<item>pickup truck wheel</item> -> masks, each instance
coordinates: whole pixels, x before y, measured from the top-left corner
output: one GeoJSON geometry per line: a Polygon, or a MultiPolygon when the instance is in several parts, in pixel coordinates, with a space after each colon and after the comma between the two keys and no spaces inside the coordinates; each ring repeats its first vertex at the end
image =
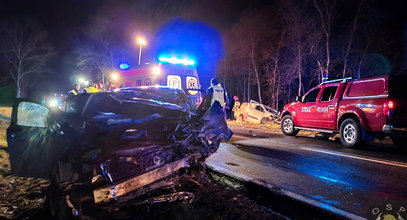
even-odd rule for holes
{"type": "Polygon", "coordinates": [[[361,135],[361,129],[358,123],[358,122],[353,119],[348,119],[344,120],[340,127],[340,136],[341,142],[344,146],[349,147],[351,148],[356,147],[361,144],[362,140],[361,135]]]}
{"type": "Polygon", "coordinates": [[[294,135],[298,134],[299,130],[295,129],[294,127],[294,123],[292,117],[289,115],[287,115],[283,117],[281,124],[281,129],[284,134],[288,136],[296,136],[294,135]]]}

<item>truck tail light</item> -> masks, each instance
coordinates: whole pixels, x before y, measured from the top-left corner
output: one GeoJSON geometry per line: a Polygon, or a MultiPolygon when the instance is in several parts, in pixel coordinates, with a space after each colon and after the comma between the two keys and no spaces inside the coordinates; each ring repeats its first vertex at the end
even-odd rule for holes
{"type": "Polygon", "coordinates": [[[390,111],[395,108],[395,102],[390,100],[390,101],[384,103],[383,106],[383,113],[385,116],[389,116],[390,111]]]}
{"type": "Polygon", "coordinates": [[[394,109],[395,105],[393,101],[389,101],[388,104],[388,108],[390,109],[394,109]]]}

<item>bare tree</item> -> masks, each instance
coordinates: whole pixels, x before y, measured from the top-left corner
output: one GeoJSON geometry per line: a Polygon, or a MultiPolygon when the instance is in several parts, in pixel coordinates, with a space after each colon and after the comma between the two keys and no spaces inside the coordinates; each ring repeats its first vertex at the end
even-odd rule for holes
{"type": "Polygon", "coordinates": [[[251,99],[251,87],[254,83],[257,89],[257,94],[260,103],[263,103],[262,90],[262,74],[260,68],[262,61],[262,50],[266,47],[268,35],[269,35],[270,31],[267,27],[267,18],[263,12],[264,11],[251,9],[244,13],[239,21],[230,31],[234,44],[231,46],[234,47],[235,54],[244,54],[244,56],[238,56],[242,59],[236,61],[247,65],[244,72],[247,77],[247,98],[251,99]],[[252,74],[254,75],[254,79],[252,79],[252,74]]]}
{"type": "Polygon", "coordinates": [[[109,74],[115,70],[119,59],[123,54],[120,48],[120,44],[116,42],[115,35],[111,29],[112,25],[109,20],[104,17],[100,14],[94,16],[91,25],[83,31],[85,37],[80,40],[77,40],[77,65],[80,70],[84,72],[96,74],[96,79],[106,85],[108,81],[109,74]]]}
{"type": "Polygon", "coordinates": [[[307,58],[314,56],[316,46],[321,38],[320,36],[320,32],[316,26],[313,18],[306,13],[304,9],[307,5],[300,5],[292,1],[284,1],[281,7],[284,12],[282,18],[287,34],[284,39],[285,44],[284,53],[285,65],[280,66],[285,69],[280,69],[281,73],[290,75],[291,77],[286,79],[294,83],[293,79],[299,81],[292,86],[297,89],[297,95],[300,96],[304,89],[304,83],[310,78],[312,78],[313,72],[309,71],[306,73],[306,69],[312,69],[309,67],[315,65],[314,62],[307,58]]]}
{"type": "Polygon", "coordinates": [[[342,77],[344,78],[346,75],[348,67],[348,62],[349,56],[351,49],[352,44],[354,39],[354,35],[355,35],[359,17],[362,6],[364,2],[364,0],[361,0],[359,3],[355,16],[355,17],[353,21],[352,26],[350,33],[349,40],[348,40],[346,49],[344,57],[343,66],[342,77]]]}
{"type": "Polygon", "coordinates": [[[15,82],[17,89],[17,98],[24,97],[25,95],[28,83],[24,82],[29,76],[31,80],[37,75],[48,71],[48,61],[55,55],[54,50],[47,40],[47,33],[32,21],[21,19],[17,19],[17,22],[3,24],[3,27],[0,33],[2,41],[0,41],[0,56],[3,58],[2,61],[6,70],[15,82]]]}
{"type": "Polygon", "coordinates": [[[331,62],[330,42],[331,32],[332,23],[334,19],[334,8],[336,0],[314,0],[314,5],[318,12],[320,16],[321,29],[325,37],[325,65],[321,65],[321,61],[319,61],[320,67],[323,72],[322,71],[322,76],[324,76],[328,77],[330,64],[331,62]]]}
{"type": "Polygon", "coordinates": [[[274,51],[273,52],[272,48],[268,48],[268,49],[264,51],[263,57],[264,63],[264,67],[267,85],[270,97],[271,105],[274,108],[278,108],[279,90],[280,83],[279,82],[280,78],[278,69],[280,60],[280,54],[281,54],[280,50],[283,45],[283,40],[285,36],[286,35],[285,30],[279,30],[280,33],[280,37],[278,41],[277,40],[277,45],[272,47],[276,50],[274,51]]]}

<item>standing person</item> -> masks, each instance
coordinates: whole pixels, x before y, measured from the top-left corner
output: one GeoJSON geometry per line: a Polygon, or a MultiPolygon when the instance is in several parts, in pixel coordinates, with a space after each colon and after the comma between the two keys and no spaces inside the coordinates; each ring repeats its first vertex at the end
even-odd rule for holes
{"type": "Polygon", "coordinates": [[[198,116],[201,116],[216,103],[218,103],[222,109],[224,115],[224,112],[227,100],[226,93],[224,89],[221,86],[217,78],[212,78],[211,81],[211,86],[207,89],[203,100],[201,104],[198,109],[198,116]]]}
{"type": "Polygon", "coordinates": [[[101,92],[103,91],[103,84],[102,83],[98,83],[97,86],[97,87],[100,93],[101,92]]]}
{"type": "Polygon", "coordinates": [[[69,98],[71,96],[79,95],[80,93],[80,88],[79,84],[74,84],[74,89],[71,90],[68,94],[69,98]]]}
{"type": "Polygon", "coordinates": [[[85,92],[88,93],[98,93],[99,91],[98,87],[96,83],[93,83],[92,85],[86,88],[85,87],[85,92]]]}
{"type": "Polygon", "coordinates": [[[234,96],[233,98],[234,102],[233,109],[232,108],[233,113],[233,117],[235,121],[237,119],[236,115],[235,115],[238,110],[239,109],[241,104],[239,100],[238,96],[234,96]]]}

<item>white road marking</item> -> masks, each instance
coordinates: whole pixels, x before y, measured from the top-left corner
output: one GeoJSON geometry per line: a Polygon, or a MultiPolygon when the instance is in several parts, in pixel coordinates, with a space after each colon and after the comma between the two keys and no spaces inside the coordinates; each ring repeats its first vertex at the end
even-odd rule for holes
{"type": "Polygon", "coordinates": [[[296,148],[299,149],[316,152],[322,153],[339,156],[344,157],[361,160],[373,162],[383,164],[407,168],[407,163],[397,162],[386,160],[377,159],[366,157],[350,155],[349,154],[334,152],[335,151],[323,150],[314,148],[306,147],[302,147],[298,148],[298,144],[294,144],[283,142],[276,141],[267,139],[261,139],[264,141],[275,143],[288,145],[296,148]]]}
{"type": "Polygon", "coordinates": [[[377,163],[395,166],[407,168],[407,164],[406,163],[396,162],[386,160],[382,160],[365,157],[357,156],[341,153],[334,152],[332,151],[316,149],[315,148],[301,147],[300,149],[316,152],[322,153],[339,156],[351,158],[355,159],[368,161],[377,163]]]}

